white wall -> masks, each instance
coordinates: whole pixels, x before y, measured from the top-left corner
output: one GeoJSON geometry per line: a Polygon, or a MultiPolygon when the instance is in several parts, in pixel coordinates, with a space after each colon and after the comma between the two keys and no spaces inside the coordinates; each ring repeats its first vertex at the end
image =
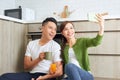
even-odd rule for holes
{"type": "Polygon", "coordinates": [[[15,8],[15,0],[0,0],[0,15],[4,15],[4,10],[6,9],[15,8]]]}
{"type": "MultiPolygon", "coordinates": [[[[52,14],[55,12],[58,14],[62,12],[64,6],[67,5],[68,5],[70,11],[74,10],[75,9],[77,10],[72,14],[71,15],[68,19],[77,20],[83,19],[87,19],[87,13],[90,12],[109,12],[109,16],[107,17],[111,18],[109,17],[113,18],[112,17],[114,18],[119,17],[120,19],[120,1],[118,0],[109,0],[111,1],[107,0],[26,0],[22,1],[24,0],[19,1],[21,0],[16,0],[16,6],[20,5],[24,8],[30,8],[35,10],[36,14],[36,18],[37,20],[41,20],[46,17],[51,16],[52,16],[56,17],[56,16],[52,14]]],[[[57,17],[59,20],[60,18],[57,15],[57,17]]]]}

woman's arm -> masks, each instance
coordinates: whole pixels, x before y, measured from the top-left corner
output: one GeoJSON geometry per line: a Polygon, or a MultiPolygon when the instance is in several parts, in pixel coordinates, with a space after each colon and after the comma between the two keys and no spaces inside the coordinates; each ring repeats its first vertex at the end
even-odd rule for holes
{"type": "Polygon", "coordinates": [[[98,14],[97,13],[96,18],[98,22],[97,23],[99,24],[100,28],[98,33],[101,37],[104,33],[104,22],[103,15],[102,14],[98,14]]]}
{"type": "Polygon", "coordinates": [[[101,14],[96,14],[96,16],[97,22],[96,22],[99,26],[99,30],[98,35],[94,38],[90,38],[86,39],[86,46],[89,47],[96,46],[100,44],[104,33],[104,22],[103,15],[101,14]]]}

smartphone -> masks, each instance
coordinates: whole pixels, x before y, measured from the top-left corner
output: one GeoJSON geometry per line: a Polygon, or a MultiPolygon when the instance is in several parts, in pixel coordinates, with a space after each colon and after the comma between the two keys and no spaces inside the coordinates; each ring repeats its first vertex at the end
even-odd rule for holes
{"type": "MultiPolygon", "coordinates": [[[[96,16],[97,13],[93,12],[91,12],[87,14],[88,20],[94,22],[98,22],[96,16]]],[[[103,16],[109,15],[108,14],[108,12],[103,12],[105,13],[99,13],[103,16]]]]}
{"type": "Polygon", "coordinates": [[[96,13],[89,13],[87,14],[88,20],[88,21],[95,22],[97,22],[96,15],[96,13]]]}

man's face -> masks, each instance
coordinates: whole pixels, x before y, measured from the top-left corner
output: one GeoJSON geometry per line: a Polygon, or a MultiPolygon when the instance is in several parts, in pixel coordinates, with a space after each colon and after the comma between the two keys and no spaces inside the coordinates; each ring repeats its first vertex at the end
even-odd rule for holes
{"type": "Polygon", "coordinates": [[[56,24],[52,22],[49,22],[43,26],[42,27],[42,37],[43,37],[48,40],[51,40],[55,37],[57,28],[56,24]]]}

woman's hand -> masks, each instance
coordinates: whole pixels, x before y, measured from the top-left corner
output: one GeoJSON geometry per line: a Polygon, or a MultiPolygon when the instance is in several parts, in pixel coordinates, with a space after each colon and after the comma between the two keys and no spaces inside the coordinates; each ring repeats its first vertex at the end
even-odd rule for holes
{"type": "Polygon", "coordinates": [[[104,23],[103,14],[96,14],[97,23],[99,24],[100,28],[99,33],[97,34],[102,35],[104,34],[104,23]]]}
{"type": "Polygon", "coordinates": [[[103,15],[101,14],[96,14],[96,18],[98,22],[97,22],[101,28],[104,28],[104,22],[103,15]]]}

